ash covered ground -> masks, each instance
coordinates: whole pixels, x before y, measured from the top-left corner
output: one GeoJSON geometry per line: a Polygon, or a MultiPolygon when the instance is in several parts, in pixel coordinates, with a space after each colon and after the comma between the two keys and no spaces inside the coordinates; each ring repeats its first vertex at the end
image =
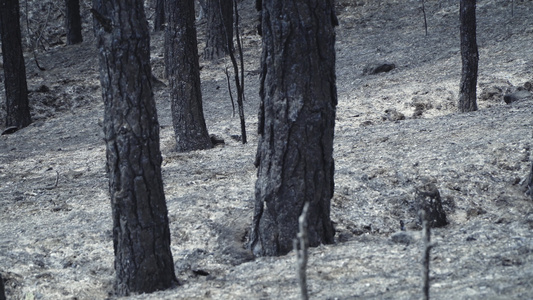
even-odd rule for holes
{"type": "MultiPolygon", "coordinates": [[[[533,1],[488,0],[478,0],[478,39],[480,58],[478,93],[479,112],[457,114],[456,106],[461,68],[457,1],[425,1],[429,34],[425,35],[420,1],[337,1],[337,8],[340,24],[337,30],[337,84],[339,101],[334,145],[336,169],[332,216],[336,226],[336,244],[310,249],[308,280],[311,299],[415,299],[421,296],[422,243],[413,206],[415,187],[430,181],[438,187],[450,225],[432,231],[435,244],[431,257],[431,294],[434,299],[531,299],[533,292],[533,202],[525,193],[531,158],[533,111],[531,94],[507,105],[503,100],[504,94],[530,90],[533,79],[533,1]],[[393,71],[368,76],[364,70],[377,63],[395,64],[393,71]],[[403,244],[391,239],[400,229],[400,219],[408,225],[403,244]]],[[[26,54],[33,124],[13,134],[0,136],[0,271],[5,279],[8,299],[113,299],[113,250],[111,232],[112,221],[105,168],[105,150],[102,131],[103,108],[99,86],[98,61],[88,15],[84,10],[85,43],[74,46],[63,46],[60,19],[49,22],[48,47],[37,56],[43,71],[34,66],[32,52],[26,54]]],[[[160,86],[154,91],[159,113],[164,178],[176,272],[182,286],[171,290],[129,297],[133,299],[299,299],[294,252],[282,257],[253,259],[244,246],[251,221],[256,173],[253,163],[257,144],[257,118],[261,38],[255,33],[253,0],[240,3],[246,66],[246,115],[249,143],[243,146],[235,136],[240,134],[239,119],[233,116],[224,70],[229,60],[201,61],[204,111],[209,132],[223,138],[226,144],[210,150],[175,153],[168,90],[160,86]]],[[[154,75],[163,78],[163,34],[152,35],[152,60],[154,75]]],[[[199,49],[205,46],[205,20],[198,23],[199,49]]]]}

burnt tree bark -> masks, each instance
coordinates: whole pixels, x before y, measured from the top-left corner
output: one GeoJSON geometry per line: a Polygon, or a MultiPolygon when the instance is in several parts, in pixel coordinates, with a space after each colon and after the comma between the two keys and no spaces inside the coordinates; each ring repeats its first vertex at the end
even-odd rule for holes
{"type": "Polygon", "coordinates": [[[164,29],[165,17],[165,0],[156,0],[155,12],[154,27],[154,31],[160,31],[164,29]]]}
{"type": "Polygon", "coordinates": [[[166,0],[167,23],[165,34],[165,58],[171,91],[171,105],[173,124],[176,141],[176,150],[181,152],[211,148],[212,144],[206,126],[203,112],[197,43],[195,21],[194,0],[166,0]]]}
{"type": "Polygon", "coordinates": [[[476,38],[476,16],[475,12],[476,8],[476,0],[460,0],[460,30],[461,46],[462,68],[458,106],[460,112],[467,112],[477,110],[476,90],[478,73],[478,62],[479,58],[478,49],[476,38]]]}
{"type": "Polygon", "coordinates": [[[66,0],[66,19],[65,17],[67,36],[67,44],[70,45],[81,43],[83,41],[82,32],[82,25],[80,11],[80,5],[79,0],[66,0]]]}
{"type": "Polygon", "coordinates": [[[0,300],[6,300],[5,289],[3,279],[0,273],[0,300]]]}
{"type": "Polygon", "coordinates": [[[334,28],[337,24],[333,0],[323,0],[310,2],[306,0],[263,0],[262,17],[263,49],[261,63],[262,70],[260,92],[261,99],[258,130],[260,135],[256,160],[258,176],[255,189],[255,208],[249,245],[256,256],[283,255],[292,250],[293,241],[298,231],[298,217],[302,212],[305,202],[309,202],[308,223],[308,237],[310,247],[334,242],[334,230],[330,217],[330,202],[333,195],[334,183],[333,139],[337,99],[335,67],[335,33],[334,28]]]}
{"type": "Polygon", "coordinates": [[[169,224],[161,174],[161,156],[159,142],[159,125],[151,86],[150,45],[149,33],[142,0],[93,0],[94,25],[100,60],[100,78],[105,109],[104,114],[104,130],[106,146],[107,165],[113,220],[113,235],[116,279],[115,290],[118,295],[127,295],[131,293],[146,293],[169,288],[177,284],[170,246],[170,237],[169,224]]]}
{"type": "Polygon", "coordinates": [[[6,121],[6,127],[13,127],[22,128],[27,126],[31,123],[31,119],[29,107],[28,95],[25,66],[22,48],[20,25],[19,4],[19,0],[0,0],[0,35],[2,42],[2,54],[4,69],[4,79],[6,98],[6,110],[7,114],[6,121]]]}
{"type": "Polygon", "coordinates": [[[206,45],[204,51],[204,58],[210,60],[220,58],[229,53],[228,46],[228,39],[233,39],[233,0],[207,0],[207,32],[206,45]]]}

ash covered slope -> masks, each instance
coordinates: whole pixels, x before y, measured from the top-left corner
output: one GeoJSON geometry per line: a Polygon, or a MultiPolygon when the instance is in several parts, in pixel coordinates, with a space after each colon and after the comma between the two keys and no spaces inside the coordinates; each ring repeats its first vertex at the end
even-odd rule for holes
{"type": "MultiPolygon", "coordinates": [[[[432,252],[432,296],[441,299],[528,299],[533,291],[533,202],[524,195],[523,181],[529,172],[533,107],[531,97],[506,105],[501,97],[533,80],[533,22],[531,1],[515,1],[514,18],[506,1],[478,1],[480,57],[479,100],[480,111],[460,115],[454,112],[460,74],[458,27],[458,5],[453,1],[425,1],[430,35],[425,37],[418,1],[354,1],[366,5],[356,6],[349,0],[338,1],[337,62],[339,101],[335,142],[336,187],[331,214],[337,229],[337,244],[311,249],[308,276],[312,299],[414,299],[421,293],[421,244],[418,231],[407,231],[411,244],[395,244],[389,236],[400,229],[399,220],[412,225],[415,217],[412,207],[415,187],[426,180],[437,183],[451,225],[433,232],[437,245],[432,252]],[[375,63],[395,63],[395,68],[386,74],[362,75],[366,65],[375,63]]],[[[110,208],[105,171],[105,154],[99,121],[103,113],[98,85],[97,61],[90,38],[81,48],[59,47],[41,57],[48,70],[42,72],[29,65],[29,84],[40,118],[35,124],[12,135],[0,137],[0,267],[9,297],[19,299],[31,297],[45,299],[106,299],[112,291],[113,267],[110,208]],[[36,92],[44,83],[51,91],[36,92]]],[[[181,288],[130,298],[134,299],[299,299],[293,254],[278,258],[261,258],[253,261],[241,247],[251,220],[255,174],[253,164],[257,138],[244,146],[230,136],[239,132],[238,119],[232,118],[221,61],[217,64],[202,62],[204,106],[209,131],[225,138],[226,146],[183,154],[174,153],[168,96],[163,88],[157,91],[162,142],[164,180],[172,232],[172,248],[181,288]]],[[[258,100],[258,61],[260,54],[260,38],[253,34],[253,0],[243,10],[247,70],[247,122],[250,133],[255,131],[258,100]]],[[[162,74],[162,36],[153,35],[154,74],[162,74]]]]}

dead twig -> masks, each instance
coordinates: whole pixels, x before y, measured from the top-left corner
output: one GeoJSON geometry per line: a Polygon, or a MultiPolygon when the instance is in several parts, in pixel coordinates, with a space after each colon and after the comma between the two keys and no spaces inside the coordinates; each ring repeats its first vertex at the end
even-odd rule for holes
{"type": "Polygon", "coordinates": [[[296,252],[297,260],[297,275],[300,288],[301,292],[301,300],[307,300],[309,299],[307,286],[306,273],[308,258],[308,249],[309,245],[307,231],[307,215],[309,204],[309,202],[305,202],[302,213],[299,218],[299,232],[297,235],[297,239],[294,240],[293,245],[296,252]]]}
{"type": "Polygon", "coordinates": [[[233,95],[231,87],[230,76],[228,71],[228,67],[226,67],[224,71],[226,76],[228,88],[229,93],[232,106],[233,115],[231,116],[235,116],[235,107],[233,95]]]}
{"type": "MultiPolygon", "coordinates": [[[[240,57],[240,73],[239,70],[239,65],[235,57],[233,43],[233,37],[227,36],[228,30],[224,30],[225,34],[226,34],[227,48],[234,70],[235,84],[237,91],[237,99],[238,111],[241,125],[241,129],[242,143],[246,145],[247,141],[245,119],[243,103],[244,99],[244,64],[243,59],[242,48],[240,44],[240,40],[238,27],[239,25],[239,18],[237,6],[237,2],[238,1],[234,0],[234,9],[236,34],[237,36],[238,49],[240,57]]],[[[220,8],[222,8],[222,4],[219,3],[220,8]]],[[[223,16],[221,9],[220,13],[222,17],[223,16]]],[[[230,97],[231,95],[231,88],[230,90],[230,97]]]]}
{"type": "Polygon", "coordinates": [[[428,30],[426,14],[425,7],[425,1],[423,0],[421,0],[422,4],[422,9],[421,7],[423,14],[424,20],[425,34],[427,37],[428,33],[428,30]]]}

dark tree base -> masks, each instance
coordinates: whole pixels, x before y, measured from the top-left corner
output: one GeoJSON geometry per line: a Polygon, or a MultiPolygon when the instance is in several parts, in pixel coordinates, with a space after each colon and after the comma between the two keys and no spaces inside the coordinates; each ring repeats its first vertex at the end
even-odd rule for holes
{"type": "MultiPolygon", "coordinates": [[[[442,227],[447,225],[448,223],[446,215],[442,205],[440,194],[435,184],[429,183],[424,185],[417,188],[415,192],[415,206],[417,213],[422,209],[425,213],[425,217],[428,222],[428,226],[432,228],[437,227],[442,227]]],[[[418,220],[421,222],[424,220],[418,220]]]]}

